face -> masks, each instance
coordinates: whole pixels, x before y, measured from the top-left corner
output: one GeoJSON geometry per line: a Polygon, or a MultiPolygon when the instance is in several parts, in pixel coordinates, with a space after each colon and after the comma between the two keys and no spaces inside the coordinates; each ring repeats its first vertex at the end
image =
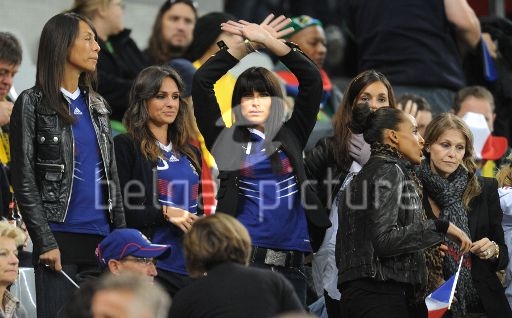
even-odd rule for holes
{"type": "Polygon", "coordinates": [[[388,90],[386,86],[382,82],[378,81],[370,84],[365,87],[362,91],[357,98],[357,103],[363,103],[365,102],[369,103],[371,109],[375,110],[382,107],[389,106],[389,101],[388,90]]]}
{"type": "Polygon", "coordinates": [[[462,162],[466,148],[466,140],[461,132],[455,129],[449,129],[439,136],[439,138],[431,145],[427,148],[427,152],[430,154],[430,164],[431,170],[435,172],[442,177],[446,178],[457,169],[462,162]]]}
{"type": "Polygon", "coordinates": [[[162,15],[162,34],[165,41],[173,47],[183,48],[183,49],[188,47],[192,41],[193,37],[193,32],[196,21],[195,13],[189,5],[182,3],[176,3],[162,15]]]}
{"type": "Polygon", "coordinates": [[[408,160],[414,164],[420,164],[422,157],[422,151],[424,143],[424,140],[421,136],[418,131],[416,122],[415,118],[408,114],[404,114],[402,121],[398,126],[398,130],[395,131],[398,151],[402,153],[408,160]]]}
{"type": "Polygon", "coordinates": [[[18,251],[14,239],[6,237],[0,237],[0,285],[5,287],[13,283],[17,279],[18,275],[18,266],[19,262],[17,257],[18,251]]]}
{"type": "Polygon", "coordinates": [[[294,42],[299,45],[305,54],[314,61],[318,68],[322,68],[324,63],[327,51],[326,45],[327,43],[324,31],[322,27],[318,26],[310,26],[298,32],[291,37],[290,36],[290,41],[294,42]]]}
{"type": "Polygon", "coordinates": [[[252,94],[248,94],[242,97],[241,102],[241,110],[242,116],[252,124],[261,130],[264,126],[264,124],[268,118],[270,113],[271,103],[271,97],[268,93],[264,92],[253,92],[252,94]]]}
{"type": "Polygon", "coordinates": [[[19,68],[19,64],[17,65],[9,64],[2,61],[0,61],[0,101],[4,100],[12,86],[13,82],[13,79],[19,68]]]}
{"type": "Polygon", "coordinates": [[[121,0],[112,0],[108,6],[107,11],[108,20],[110,24],[110,34],[116,34],[122,31],[124,27],[123,21],[124,5],[123,1],[121,0]]]}
{"type": "Polygon", "coordinates": [[[91,306],[91,310],[94,318],[118,318],[133,317],[130,304],[134,301],[134,297],[133,292],[126,290],[102,290],[95,293],[92,299],[91,306]]]}
{"type": "Polygon", "coordinates": [[[471,96],[462,101],[461,106],[459,111],[456,115],[459,117],[463,117],[467,112],[472,112],[480,114],[483,114],[485,118],[489,128],[492,133],[493,129],[493,125],[495,114],[493,113],[491,103],[485,99],[471,96]]]}
{"type": "Polygon", "coordinates": [[[76,70],[79,72],[91,72],[95,71],[98,58],[98,55],[100,48],[96,40],[92,30],[87,23],[80,21],[79,24],[79,30],[76,38],[68,51],[68,55],[66,65],[68,68],[76,70]]]}
{"type": "Polygon", "coordinates": [[[147,109],[149,116],[149,126],[159,127],[165,125],[169,125],[173,123],[178,115],[180,104],[180,92],[174,80],[166,76],[162,81],[162,83],[159,92],[153,97],[147,100],[147,109]]]}
{"type": "Polygon", "coordinates": [[[135,257],[128,256],[120,260],[110,260],[108,265],[111,273],[118,275],[125,273],[132,273],[146,277],[148,281],[153,282],[155,277],[157,276],[157,272],[154,260],[152,259],[135,258],[135,257]]]}
{"type": "Polygon", "coordinates": [[[424,136],[425,131],[426,127],[432,120],[432,112],[428,111],[418,111],[416,117],[417,124],[418,126],[418,130],[421,136],[424,136]]]}

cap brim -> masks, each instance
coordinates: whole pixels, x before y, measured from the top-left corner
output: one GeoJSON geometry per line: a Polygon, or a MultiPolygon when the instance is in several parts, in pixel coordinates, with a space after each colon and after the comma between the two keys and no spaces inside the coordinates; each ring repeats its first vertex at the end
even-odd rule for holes
{"type": "Polygon", "coordinates": [[[486,141],[482,150],[482,159],[487,160],[496,160],[502,158],[506,152],[508,147],[508,142],[507,138],[499,136],[494,136],[490,135],[486,141]]]}
{"type": "Polygon", "coordinates": [[[135,252],[130,254],[132,256],[136,257],[155,258],[159,258],[167,254],[171,249],[170,245],[151,244],[149,246],[142,248],[135,252]]]}

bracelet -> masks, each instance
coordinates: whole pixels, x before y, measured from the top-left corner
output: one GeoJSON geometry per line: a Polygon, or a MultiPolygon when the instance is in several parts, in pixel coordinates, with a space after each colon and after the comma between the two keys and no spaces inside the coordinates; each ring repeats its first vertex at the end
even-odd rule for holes
{"type": "Polygon", "coordinates": [[[227,50],[228,48],[224,41],[222,40],[220,41],[219,41],[216,43],[220,50],[227,50]]]}
{"type": "Polygon", "coordinates": [[[257,51],[252,44],[252,43],[249,39],[245,39],[244,42],[247,53],[249,54],[257,51]]]}
{"type": "Polygon", "coordinates": [[[491,241],[491,243],[493,243],[495,247],[494,258],[499,258],[500,247],[499,246],[495,241],[491,241]]]}

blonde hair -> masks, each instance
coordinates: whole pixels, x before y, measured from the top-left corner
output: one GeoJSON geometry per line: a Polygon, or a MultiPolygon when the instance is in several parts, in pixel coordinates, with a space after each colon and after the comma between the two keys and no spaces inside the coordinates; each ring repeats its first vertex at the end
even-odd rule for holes
{"type": "Polygon", "coordinates": [[[499,187],[508,187],[512,186],[512,154],[506,158],[506,164],[503,164],[498,171],[496,175],[496,179],[498,183],[499,187]]]}
{"type": "Polygon", "coordinates": [[[69,11],[77,13],[86,17],[90,19],[94,16],[95,12],[100,8],[105,8],[113,1],[111,0],[75,0],[72,9],[69,11]]]}
{"type": "Polygon", "coordinates": [[[442,134],[451,129],[459,131],[463,136],[466,142],[464,155],[461,162],[462,167],[466,169],[468,173],[468,182],[462,198],[465,209],[469,209],[469,202],[475,197],[480,194],[481,190],[477,175],[476,176],[477,166],[474,157],[473,136],[468,126],[462,119],[451,113],[442,113],[435,117],[432,121],[426,128],[424,139],[425,141],[424,151],[423,152],[426,157],[430,159],[430,155],[426,150],[430,146],[436,142],[442,134]]]}
{"type": "Polygon", "coordinates": [[[0,237],[5,237],[9,238],[14,239],[16,246],[18,247],[23,245],[25,241],[26,237],[25,233],[19,228],[16,226],[12,224],[7,221],[0,221],[0,237]]]}
{"type": "Polygon", "coordinates": [[[198,277],[216,265],[227,262],[233,262],[247,265],[249,261],[249,257],[251,249],[251,240],[247,229],[235,218],[227,214],[217,212],[216,214],[206,217],[200,219],[194,223],[191,229],[185,236],[183,243],[187,267],[187,269],[191,277],[198,277]]]}

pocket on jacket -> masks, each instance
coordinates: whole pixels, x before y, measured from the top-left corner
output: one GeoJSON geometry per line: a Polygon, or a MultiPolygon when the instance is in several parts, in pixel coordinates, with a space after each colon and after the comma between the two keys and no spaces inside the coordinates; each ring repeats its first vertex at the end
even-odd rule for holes
{"type": "Polygon", "coordinates": [[[52,132],[41,131],[37,133],[37,145],[38,143],[37,151],[37,155],[38,159],[42,161],[51,160],[57,160],[60,158],[61,144],[61,133],[52,132]]]}
{"type": "Polygon", "coordinates": [[[37,163],[36,165],[38,169],[40,178],[40,189],[41,197],[43,202],[55,202],[59,200],[61,187],[62,185],[62,180],[64,172],[64,165],[56,164],[47,164],[37,163]]]}

